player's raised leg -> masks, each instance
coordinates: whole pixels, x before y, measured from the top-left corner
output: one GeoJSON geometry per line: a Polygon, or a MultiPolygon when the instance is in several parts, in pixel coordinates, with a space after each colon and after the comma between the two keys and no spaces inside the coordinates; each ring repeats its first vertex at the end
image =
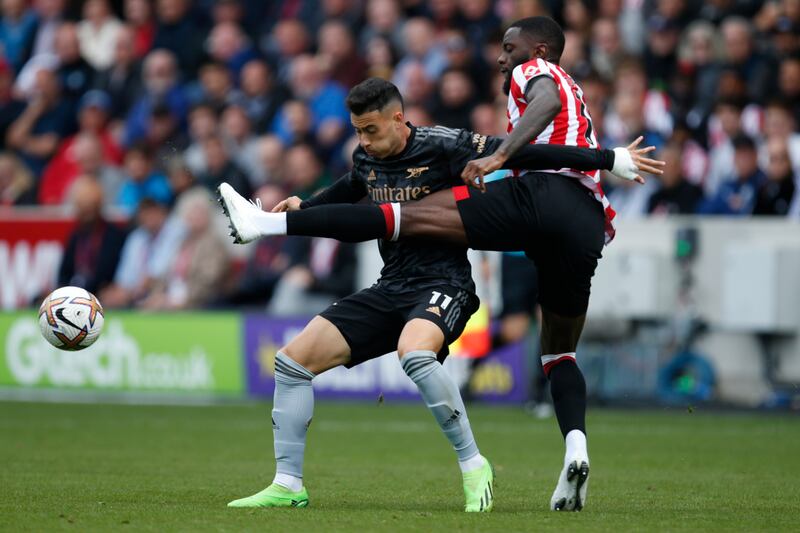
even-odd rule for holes
{"type": "MultiPolygon", "coordinates": [[[[401,334],[398,344],[398,353],[403,369],[417,386],[424,401],[455,450],[462,473],[466,512],[488,512],[492,510],[494,500],[493,471],[491,465],[479,452],[458,387],[437,359],[447,340],[440,325],[424,318],[414,318],[407,323],[401,334]]],[[[437,322],[452,323],[457,338],[464,326],[458,323],[458,313],[452,314],[449,321],[446,309],[442,316],[436,316],[437,322]]]]}
{"type": "Polygon", "coordinates": [[[276,464],[276,472],[273,482],[265,489],[251,496],[230,502],[228,507],[306,507],[309,501],[308,493],[303,484],[303,467],[306,436],[313,415],[314,399],[311,381],[318,374],[348,361],[350,352],[349,346],[337,328],[324,318],[316,316],[299,335],[277,353],[275,364],[275,388],[272,418],[276,464]]]}
{"type": "Polygon", "coordinates": [[[385,237],[387,232],[384,213],[381,206],[374,205],[332,204],[294,211],[274,213],[263,211],[259,200],[255,204],[241,196],[226,182],[218,187],[218,199],[229,221],[231,235],[236,243],[247,243],[263,237],[282,235],[312,236],[333,238],[345,242],[361,242],[385,237]]]}
{"type": "Polygon", "coordinates": [[[286,212],[272,213],[263,211],[259,203],[252,203],[241,196],[226,182],[218,188],[219,200],[230,223],[231,233],[236,243],[246,243],[267,236],[290,235],[327,237],[346,242],[359,242],[377,239],[396,240],[401,237],[427,237],[457,244],[465,244],[467,239],[451,190],[439,191],[412,203],[406,203],[401,207],[399,203],[373,205],[333,204],[286,212]]]}

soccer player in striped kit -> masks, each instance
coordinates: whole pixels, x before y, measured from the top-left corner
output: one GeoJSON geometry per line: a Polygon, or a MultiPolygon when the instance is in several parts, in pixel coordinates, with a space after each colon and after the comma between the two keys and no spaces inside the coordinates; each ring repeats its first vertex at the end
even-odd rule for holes
{"type": "MultiPolygon", "coordinates": [[[[598,144],[590,115],[580,87],[558,64],[566,40],[559,24],[547,17],[532,17],[516,21],[505,33],[498,62],[505,77],[504,90],[508,95],[508,136],[494,154],[468,162],[461,176],[484,189],[483,176],[501,168],[510,155],[526,144],[550,144],[597,148],[598,144]]],[[[596,229],[595,219],[587,220],[586,235],[577,234],[581,249],[597,254],[594,260],[569,253],[563,254],[564,243],[528,251],[540,269],[577,267],[590,275],[580,274],[576,280],[564,280],[573,290],[561,291],[556,287],[551,295],[546,294],[554,286],[542,285],[542,365],[550,383],[556,415],[566,444],[564,465],[550,503],[553,510],[580,510],[585,503],[589,469],[585,422],[586,398],[585,381],[575,359],[575,350],[584,324],[591,276],[602,249],[601,235],[596,229]],[[585,293],[585,297],[574,293],[575,289],[585,293]],[[563,256],[554,260],[552,255],[563,256]]],[[[615,213],[604,193],[599,180],[600,170],[581,171],[563,168],[554,172],[578,181],[601,206],[605,244],[613,238],[615,213]]]]}

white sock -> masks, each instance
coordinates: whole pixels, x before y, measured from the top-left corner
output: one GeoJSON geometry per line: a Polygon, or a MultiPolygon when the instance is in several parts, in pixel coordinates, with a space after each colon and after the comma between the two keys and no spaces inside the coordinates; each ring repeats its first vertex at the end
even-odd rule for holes
{"type": "Polygon", "coordinates": [[[293,492],[297,492],[301,490],[303,486],[302,478],[297,477],[287,474],[280,473],[276,473],[274,478],[273,483],[277,484],[293,492]]]}
{"type": "Polygon", "coordinates": [[[394,202],[389,204],[393,212],[394,222],[394,229],[389,241],[397,241],[399,237],[400,232],[401,218],[401,203],[394,202]]]}
{"type": "Polygon", "coordinates": [[[462,473],[475,470],[482,467],[485,464],[486,460],[481,454],[477,454],[471,458],[463,461],[458,461],[462,473]]]}
{"type": "Polygon", "coordinates": [[[279,213],[271,213],[262,211],[262,212],[252,214],[251,222],[257,227],[262,236],[266,236],[287,235],[287,224],[286,219],[287,215],[285,212],[279,213]]]}
{"type": "Polygon", "coordinates": [[[566,436],[565,441],[566,447],[565,462],[569,462],[577,457],[585,458],[588,462],[587,440],[585,434],[579,430],[575,429],[570,431],[566,436]]]}

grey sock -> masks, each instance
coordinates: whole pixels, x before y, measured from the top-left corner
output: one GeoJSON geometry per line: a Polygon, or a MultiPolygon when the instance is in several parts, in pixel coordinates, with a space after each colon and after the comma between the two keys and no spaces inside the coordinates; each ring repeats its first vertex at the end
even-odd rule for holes
{"type": "Polygon", "coordinates": [[[275,363],[275,386],[272,416],[274,439],[274,447],[278,473],[286,474],[301,478],[302,476],[306,434],[313,415],[314,399],[311,381],[315,375],[283,353],[278,351],[275,363]]]}
{"type": "Polygon", "coordinates": [[[445,435],[450,441],[458,455],[459,461],[465,461],[477,455],[479,451],[474,439],[463,401],[458,388],[436,358],[436,354],[431,351],[413,351],[405,354],[401,361],[401,365],[406,373],[417,386],[426,404],[433,414],[445,435]]]}

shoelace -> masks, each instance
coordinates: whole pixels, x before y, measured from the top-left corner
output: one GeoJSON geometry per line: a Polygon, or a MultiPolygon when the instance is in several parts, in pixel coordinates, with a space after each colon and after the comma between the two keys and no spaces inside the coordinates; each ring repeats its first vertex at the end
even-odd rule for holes
{"type": "Polygon", "coordinates": [[[255,203],[251,198],[249,201],[252,205],[256,207],[260,210],[262,210],[262,204],[260,198],[256,198],[255,203]]]}

